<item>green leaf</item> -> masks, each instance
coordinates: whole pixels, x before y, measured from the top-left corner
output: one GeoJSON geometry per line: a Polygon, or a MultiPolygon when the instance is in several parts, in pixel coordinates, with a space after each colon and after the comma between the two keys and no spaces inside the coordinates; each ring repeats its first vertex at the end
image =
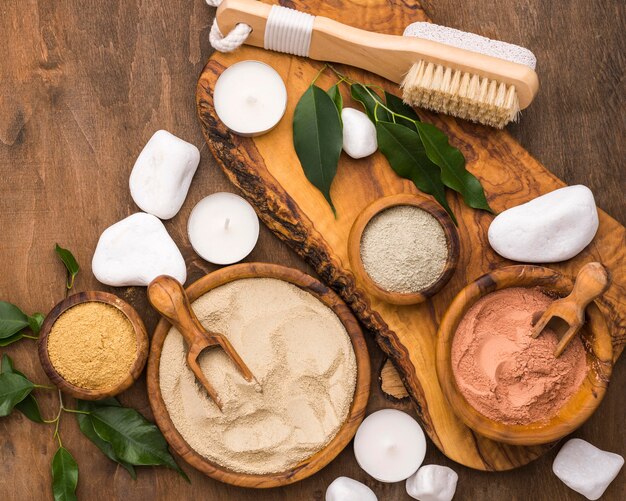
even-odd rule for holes
{"type": "Polygon", "coordinates": [[[326,92],[313,84],[302,96],[295,109],[293,123],[293,137],[295,149],[307,178],[324,196],[335,212],[330,195],[330,188],[336,173],[343,142],[341,121],[334,102],[326,92]]]}
{"type": "Polygon", "coordinates": [[[412,107],[404,103],[402,99],[385,91],[385,99],[387,107],[396,114],[401,116],[396,116],[394,120],[398,123],[417,131],[414,121],[421,121],[412,107]],[[409,120],[402,117],[407,117],[409,120]]]}
{"type": "Polygon", "coordinates": [[[383,105],[383,102],[379,95],[373,90],[358,83],[350,85],[351,94],[352,98],[362,104],[368,116],[375,124],[377,120],[383,121],[392,122],[391,114],[382,106],[376,106],[377,102],[383,105]]]}
{"type": "Polygon", "coordinates": [[[34,384],[23,376],[12,372],[3,372],[0,376],[0,417],[8,416],[16,405],[27,397],[34,388],[34,384]]]}
{"type": "Polygon", "coordinates": [[[29,325],[28,318],[19,308],[11,303],[0,301],[0,339],[8,338],[14,335],[29,325]]]}
{"type": "Polygon", "coordinates": [[[34,422],[39,423],[44,423],[38,403],[33,394],[29,394],[24,400],[16,404],[15,408],[23,414],[29,419],[34,422]]]}
{"type": "Polygon", "coordinates": [[[38,312],[28,317],[28,323],[31,330],[35,335],[39,335],[43,322],[45,318],[43,314],[38,312]]]}
{"type": "Polygon", "coordinates": [[[77,499],[75,492],[78,481],[78,465],[70,453],[64,447],[59,447],[53,458],[52,465],[52,484],[54,499],[56,501],[71,501],[77,499]]]}
{"type": "Polygon", "coordinates": [[[24,332],[22,331],[7,338],[0,338],[0,347],[5,347],[16,342],[20,340],[24,337],[24,332]]]}
{"type": "Polygon", "coordinates": [[[0,362],[0,374],[5,373],[12,373],[14,372],[14,368],[12,359],[6,354],[4,354],[0,362]]]}
{"type": "MultiPolygon", "coordinates": [[[[37,401],[32,393],[29,393],[24,400],[16,404],[14,408],[20,411],[29,419],[34,422],[43,423],[43,419],[41,415],[40,409],[37,401]]],[[[0,363],[0,374],[5,373],[12,373],[17,374],[27,379],[24,374],[14,368],[12,360],[8,355],[4,354],[0,363]]]]}
{"type": "Polygon", "coordinates": [[[441,168],[441,179],[446,186],[461,194],[466,204],[473,208],[493,212],[486,199],[483,188],[478,179],[465,169],[465,158],[460,151],[449,144],[447,136],[435,126],[427,123],[419,122],[416,126],[427,155],[430,160],[441,168]]]}
{"type": "Polygon", "coordinates": [[[116,457],[126,462],[137,466],[142,465],[163,465],[175,470],[188,480],[187,476],[176,463],[168,450],[167,443],[158,428],[133,409],[128,408],[107,406],[94,408],[90,413],[94,430],[100,438],[110,444],[116,457]]]}
{"type": "MultiPolygon", "coordinates": [[[[99,448],[105,456],[125,468],[133,479],[136,479],[136,474],[134,466],[120,459],[115,453],[110,443],[100,438],[93,426],[93,421],[91,415],[77,413],[76,416],[81,432],[99,448]]],[[[98,407],[98,404],[80,400],[77,403],[78,410],[89,412],[98,407]]],[[[116,407],[120,405],[115,399],[111,399],[116,407]]]]}
{"type": "Polygon", "coordinates": [[[400,176],[410,180],[422,191],[433,196],[444,208],[456,224],[456,219],[446,200],[444,186],[441,180],[440,168],[429,160],[422,145],[418,134],[405,126],[393,123],[378,121],[376,126],[379,149],[387,159],[395,172],[400,176]]]}
{"type": "Polygon", "coordinates": [[[72,253],[68,250],[61,247],[57,244],[55,244],[55,251],[65,266],[68,274],[67,287],[70,290],[73,286],[75,277],[78,273],[80,268],[75,258],[72,253]]]}
{"type": "Polygon", "coordinates": [[[334,84],[327,92],[334,103],[338,111],[340,116],[343,108],[343,99],[340,91],[339,84],[334,84]]]}

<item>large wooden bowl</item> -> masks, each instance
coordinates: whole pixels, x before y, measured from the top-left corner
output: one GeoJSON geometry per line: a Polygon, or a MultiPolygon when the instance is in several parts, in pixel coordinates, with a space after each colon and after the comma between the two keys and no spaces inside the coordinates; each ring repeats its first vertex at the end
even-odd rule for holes
{"type": "Polygon", "coordinates": [[[410,305],[420,303],[437,293],[450,279],[456,268],[459,259],[460,247],[458,231],[452,220],[442,207],[423,195],[404,193],[380,198],[368,205],[363,210],[356,218],[351,228],[348,241],[348,254],[351,266],[360,283],[371,294],[392,304],[403,305],[410,305]],[[448,252],[446,263],[440,275],[433,284],[419,291],[408,293],[397,292],[385,290],[374,281],[367,272],[361,258],[361,242],[364,230],[369,222],[378,214],[393,207],[407,205],[419,208],[429,213],[437,220],[444,230],[448,252]]]}
{"type": "Polygon", "coordinates": [[[42,326],[38,344],[38,351],[41,364],[48,378],[62,391],[76,398],[87,400],[97,400],[115,396],[130,387],[142,372],[147,360],[149,340],[142,319],[132,306],[115,295],[100,291],[87,291],[71,295],[56,305],[47,315],[42,326]],[[95,390],[78,387],[67,381],[56,371],[49,357],[47,346],[49,334],[55,321],[66,311],[74,306],[87,302],[101,302],[113,306],[123,313],[132,325],[135,333],[137,350],[135,359],[126,378],[109,388],[95,390]]]}
{"type": "Polygon", "coordinates": [[[224,268],[205,276],[189,286],[185,291],[192,302],[210,290],[236,280],[250,278],[274,278],[294,284],[317,298],[337,315],[350,337],[356,358],[357,376],[355,391],[347,418],[335,436],[322,450],[285,472],[257,475],[232,471],[210,461],[196,452],[184,439],[176,429],[169,415],[161,393],[159,381],[160,362],[163,345],[171,326],[165,319],[161,319],[154,332],[148,363],[147,376],[148,396],[157,424],[172,447],[185,461],[207,475],[223,482],[243,487],[266,488],[287,485],[303,479],[317,472],[335,458],[345,447],[353,437],[364,416],[369,394],[370,376],[370,367],[369,356],[361,329],[355,317],[342,300],[331,290],[316,279],[297,270],[278,265],[262,263],[246,263],[224,268]]]}
{"type": "Polygon", "coordinates": [[[550,420],[522,425],[509,425],[485,417],[470,405],[459,390],[453,373],[451,361],[451,346],[457,328],[466,312],[482,297],[495,291],[511,287],[536,287],[549,294],[565,297],[572,289],[573,283],[570,279],[549,268],[527,265],[520,265],[501,268],[482,276],[459,292],[447,310],[439,327],[436,362],[438,379],[445,395],[452,408],[465,424],[480,434],[494,440],[516,445],[535,445],[548,443],[560,439],[582,425],[598,407],[606,391],[612,370],[612,343],[606,320],[594,302],[586,308],[586,323],[581,332],[584,347],[586,352],[588,372],[580,388],[550,420]]]}

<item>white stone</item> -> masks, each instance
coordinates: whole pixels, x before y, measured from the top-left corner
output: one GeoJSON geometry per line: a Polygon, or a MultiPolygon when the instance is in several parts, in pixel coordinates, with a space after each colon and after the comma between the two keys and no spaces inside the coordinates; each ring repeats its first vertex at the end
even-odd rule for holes
{"type": "Polygon", "coordinates": [[[376,130],[374,125],[365,113],[353,108],[343,108],[341,114],[343,125],[343,150],[351,157],[357,159],[366,157],[374,153],[378,149],[376,130]]]}
{"type": "Polygon", "coordinates": [[[164,130],[159,130],[149,140],[139,155],[132,170],[129,181],[131,196],[139,208],[162,219],[170,219],[178,213],[187,195],[190,184],[198,166],[200,158],[200,154],[197,147],[183,140],[164,130]]]}
{"type": "Polygon", "coordinates": [[[377,497],[371,489],[362,483],[347,477],[342,476],[334,480],[327,488],[325,496],[325,501],[377,501],[377,497]]]}
{"type": "Polygon", "coordinates": [[[604,451],[581,439],[572,438],[560,450],[553,463],[553,471],[558,478],[565,483],[568,487],[581,494],[590,500],[596,500],[600,498],[608,486],[615,478],[624,464],[624,458],[617,454],[604,451]]]}
{"type": "Polygon", "coordinates": [[[132,215],[107,228],[100,237],[92,261],[92,271],[97,280],[105,284],[115,286],[146,286],[156,277],[162,274],[170,275],[183,284],[186,279],[186,267],[185,262],[178,248],[167,232],[162,222],[155,216],[140,212],[132,215]]]}
{"type": "Polygon", "coordinates": [[[559,189],[507,210],[498,215],[491,224],[488,231],[489,242],[495,251],[502,256],[512,260],[530,263],[548,263],[564,261],[576,256],[592,241],[597,231],[599,222],[597,210],[592,192],[582,184],[559,189]]]}
{"type": "Polygon", "coordinates": [[[406,490],[409,496],[420,501],[451,501],[454,496],[458,479],[457,473],[448,467],[436,465],[424,465],[416,473],[407,479],[406,484],[406,490]]]}

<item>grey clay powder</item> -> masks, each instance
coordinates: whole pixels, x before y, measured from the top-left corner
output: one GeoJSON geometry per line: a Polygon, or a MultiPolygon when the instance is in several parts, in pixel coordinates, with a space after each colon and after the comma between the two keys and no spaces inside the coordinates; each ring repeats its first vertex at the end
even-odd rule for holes
{"type": "Polygon", "coordinates": [[[448,256],[447,240],[443,228],[436,218],[426,211],[414,206],[402,205],[387,209],[374,216],[364,230],[361,241],[361,258],[366,272],[380,287],[388,291],[402,293],[412,293],[421,291],[436,282],[444,270],[448,256]]]}

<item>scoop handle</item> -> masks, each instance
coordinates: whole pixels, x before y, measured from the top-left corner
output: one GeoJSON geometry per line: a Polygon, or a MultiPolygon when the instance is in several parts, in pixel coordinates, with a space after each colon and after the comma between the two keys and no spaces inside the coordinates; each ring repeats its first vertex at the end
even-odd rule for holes
{"type": "Polygon", "coordinates": [[[574,302],[581,313],[584,313],[585,308],[594,300],[604,293],[608,289],[610,282],[608,271],[600,262],[592,262],[583,266],[578,273],[572,292],[568,298],[574,302]]]}
{"type": "MultiPolygon", "coordinates": [[[[536,95],[539,85],[538,77],[534,70],[524,65],[449,45],[416,37],[392,35],[366,31],[318,15],[314,20],[308,57],[320,61],[334,62],[353,66],[370,71],[399,84],[411,67],[420,60],[426,61],[489,78],[515,87],[521,109],[526,108],[536,95]]],[[[256,0],[225,0],[218,6],[216,18],[221,33],[229,33],[238,23],[248,24],[253,29],[244,43],[263,48],[265,44],[265,34],[268,17],[273,6],[256,0]]]]}
{"type": "Polygon", "coordinates": [[[184,337],[189,347],[198,344],[198,340],[206,343],[208,336],[206,336],[204,329],[193,312],[188,298],[182,285],[175,278],[166,275],[162,275],[155,278],[149,285],[147,290],[148,298],[152,306],[175,327],[184,337]]]}

